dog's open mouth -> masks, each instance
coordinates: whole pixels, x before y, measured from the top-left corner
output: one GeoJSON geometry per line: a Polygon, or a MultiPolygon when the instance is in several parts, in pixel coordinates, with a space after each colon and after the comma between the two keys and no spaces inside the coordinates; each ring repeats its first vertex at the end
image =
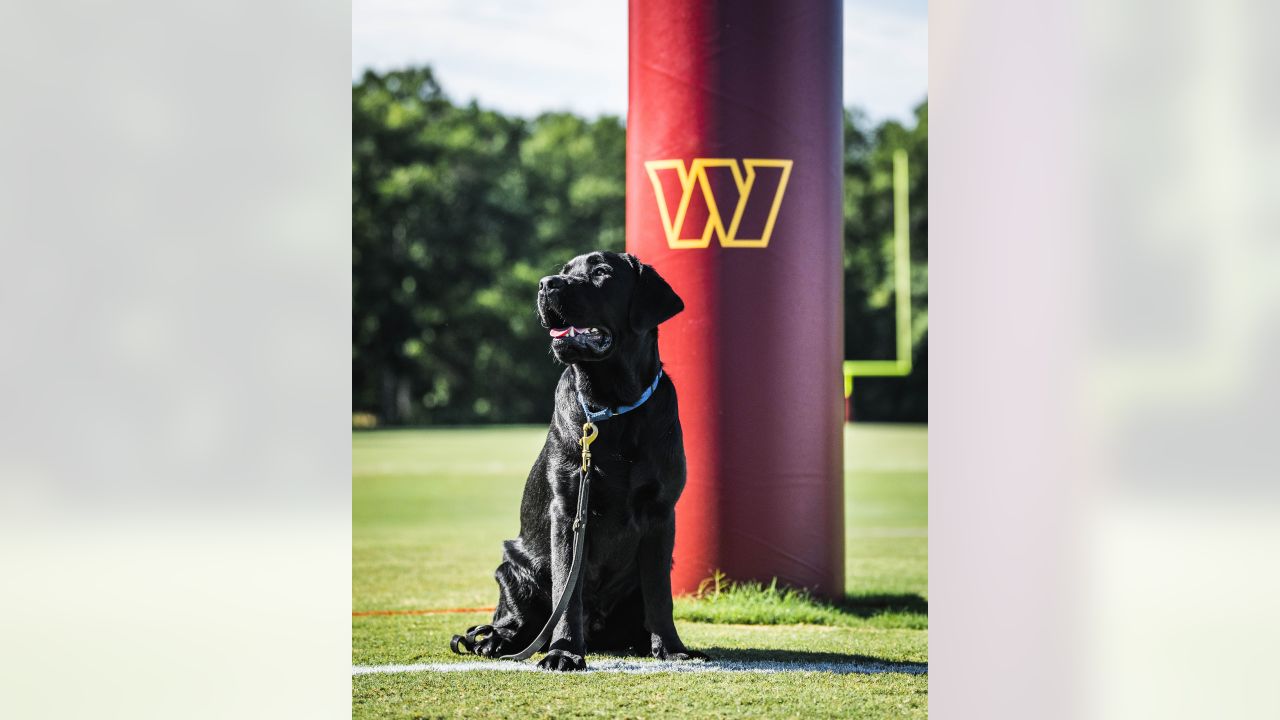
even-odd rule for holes
{"type": "Polygon", "coordinates": [[[549,335],[552,339],[553,347],[559,349],[578,348],[597,355],[602,354],[609,350],[612,344],[612,336],[608,329],[600,327],[579,327],[572,325],[567,325],[563,327],[552,327],[548,329],[549,335]]]}
{"type": "Polygon", "coordinates": [[[553,328],[549,329],[549,334],[551,338],[572,337],[579,335],[597,335],[601,333],[600,329],[595,327],[585,328],[580,328],[573,326],[559,328],[553,328]]]}

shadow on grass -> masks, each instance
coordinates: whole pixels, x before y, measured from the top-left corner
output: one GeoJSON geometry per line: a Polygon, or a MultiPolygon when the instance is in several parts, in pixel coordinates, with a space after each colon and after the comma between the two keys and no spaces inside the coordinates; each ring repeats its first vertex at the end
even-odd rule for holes
{"type": "Polygon", "coordinates": [[[927,673],[928,663],[895,661],[859,654],[846,654],[830,652],[771,649],[747,649],[712,646],[699,649],[707,654],[713,661],[744,662],[758,663],[765,662],[788,663],[799,663],[819,665],[838,665],[856,663],[878,668],[883,672],[899,672],[915,674],[927,673]]]}
{"type": "Polygon", "coordinates": [[[862,618],[866,618],[891,613],[906,613],[928,616],[928,600],[917,594],[868,594],[864,595],[852,594],[831,605],[834,610],[862,618]]]}

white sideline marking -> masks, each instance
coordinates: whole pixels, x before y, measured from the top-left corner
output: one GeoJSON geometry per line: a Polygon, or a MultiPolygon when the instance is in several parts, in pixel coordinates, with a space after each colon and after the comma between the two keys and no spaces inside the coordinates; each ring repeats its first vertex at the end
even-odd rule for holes
{"type": "MultiPolygon", "coordinates": [[[[625,674],[682,673],[740,673],[771,674],[789,672],[824,672],[840,674],[871,674],[898,673],[918,675],[927,673],[927,663],[856,662],[718,661],[652,661],[617,659],[588,660],[586,672],[621,673],[625,674]]],[[[555,672],[540,669],[533,662],[462,661],[398,665],[352,666],[352,675],[433,672],[443,673],[481,671],[510,672],[555,672]]]]}

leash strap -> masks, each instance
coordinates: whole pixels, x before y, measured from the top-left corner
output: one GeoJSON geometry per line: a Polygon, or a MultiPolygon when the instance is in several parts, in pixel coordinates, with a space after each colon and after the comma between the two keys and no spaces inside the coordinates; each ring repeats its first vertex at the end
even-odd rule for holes
{"type": "Polygon", "coordinates": [[[596,412],[591,411],[579,390],[578,397],[586,418],[583,428],[583,435],[579,442],[582,448],[581,473],[577,511],[573,527],[574,535],[573,553],[568,581],[556,603],[548,620],[536,638],[523,650],[517,653],[501,656],[501,660],[524,661],[539,651],[551,636],[557,623],[565,613],[572,594],[577,588],[580,581],[585,547],[589,488],[589,471],[591,463],[590,445],[598,435],[596,424],[638,408],[650,399],[662,380],[663,372],[660,367],[654,380],[634,404],[606,409],[596,412]]]}
{"type": "Polygon", "coordinates": [[[523,661],[529,658],[543,646],[551,636],[557,623],[565,613],[572,594],[576,589],[580,581],[585,546],[589,487],[589,472],[591,457],[589,447],[598,434],[598,430],[589,418],[583,426],[583,436],[579,441],[582,448],[582,460],[578,502],[576,515],[573,526],[574,536],[574,545],[569,578],[548,620],[536,638],[523,650],[517,653],[501,656],[501,660],[523,661]]]}

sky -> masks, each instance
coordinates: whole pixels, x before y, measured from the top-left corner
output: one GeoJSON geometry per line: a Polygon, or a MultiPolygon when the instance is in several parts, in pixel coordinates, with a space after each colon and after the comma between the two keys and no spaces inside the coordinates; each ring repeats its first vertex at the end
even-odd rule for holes
{"type": "MultiPolygon", "coordinates": [[[[567,110],[590,116],[605,113],[625,116],[627,96],[627,2],[623,0],[353,0],[352,72],[355,79],[366,69],[387,70],[414,64],[431,64],[447,95],[459,103],[475,99],[483,106],[527,117],[548,110],[567,110]]],[[[863,108],[872,120],[910,119],[912,109],[927,96],[927,0],[844,0],[844,104],[863,108]]]]}

